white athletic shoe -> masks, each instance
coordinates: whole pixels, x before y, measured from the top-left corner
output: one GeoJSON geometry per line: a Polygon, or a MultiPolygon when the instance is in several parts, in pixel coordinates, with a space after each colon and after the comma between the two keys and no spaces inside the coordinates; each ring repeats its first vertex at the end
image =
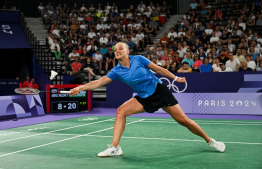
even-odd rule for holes
{"type": "Polygon", "coordinates": [[[210,145],[208,146],[210,146],[221,152],[224,152],[226,149],[226,147],[224,143],[223,142],[219,142],[212,138],[211,138],[208,144],[210,145]]]}
{"type": "Polygon", "coordinates": [[[123,153],[121,147],[119,145],[116,147],[115,147],[112,145],[108,145],[108,147],[105,151],[98,153],[97,157],[98,155],[98,157],[102,157],[117,156],[121,156],[123,153]]]}

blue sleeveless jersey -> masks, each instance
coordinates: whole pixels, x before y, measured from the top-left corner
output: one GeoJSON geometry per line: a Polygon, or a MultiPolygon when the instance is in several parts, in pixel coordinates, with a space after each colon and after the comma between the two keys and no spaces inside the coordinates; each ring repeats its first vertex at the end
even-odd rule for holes
{"type": "Polygon", "coordinates": [[[126,67],[121,65],[120,63],[110,71],[107,75],[111,80],[118,80],[123,82],[132,87],[133,89],[137,94],[139,97],[144,98],[151,96],[155,91],[158,82],[162,84],[162,81],[157,78],[149,69],[148,66],[151,61],[146,58],[143,56],[139,55],[135,56],[129,55],[130,60],[130,64],[129,68],[126,67]]]}

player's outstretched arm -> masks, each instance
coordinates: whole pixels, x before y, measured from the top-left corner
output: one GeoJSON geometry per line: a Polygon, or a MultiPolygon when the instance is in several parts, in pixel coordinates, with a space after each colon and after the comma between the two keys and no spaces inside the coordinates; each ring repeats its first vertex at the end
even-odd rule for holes
{"type": "Polygon", "coordinates": [[[98,80],[92,81],[84,85],[79,86],[70,90],[71,94],[70,92],[70,95],[77,95],[80,91],[89,90],[93,90],[109,83],[113,81],[109,78],[110,77],[104,76],[98,80]]]}
{"type": "Polygon", "coordinates": [[[180,82],[185,83],[186,81],[185,77],[182,78],[178,77],[180,78],[175,78],[177,77],[166,69],[162,68],[163,67],[158,66],[152,62],[148,65],[149,70],[150,69],[151,69],[157,73],[161,75],[172,79],[176,79],[177,82],[180,82]]]}

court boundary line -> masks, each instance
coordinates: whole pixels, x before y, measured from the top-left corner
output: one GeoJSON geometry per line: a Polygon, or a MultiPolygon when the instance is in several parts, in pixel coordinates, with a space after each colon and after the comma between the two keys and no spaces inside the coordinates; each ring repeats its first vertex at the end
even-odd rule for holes
{"type": "MultiPolygon", "coordinates": [[[[244,124],[240,123],[239,124],[237,123],[233,124],[227,123],[205,123],[197,122],[197,124],[206,124],[217,125],[215,124],[222,125],[251,125],[249,126],[254,125],[262,125],[262,124],[248,124],[242,123],[244,124]]],[[[149,122],[154,123],[165,123],[176,124],[177,123],[174,119],[174,122],[170,121],[171,122],[159,121],[143,121],[143,123],[151,123],[149,122]]]]}
{"type": "MultiPolygon", "coordinates": [[[[69,140],[80,137],[85,136],[91,135],[91,134],[100,132],[112,129],[113,128],[115,127],[111,127],[103,129],[88,133],[71,137],[64,139],[48,143],[37,146],[36,146],[29,148],[21,150],[20,150],[13,152],[1,155],[0,154],[0,158],[3,157],[15,154],[26,151],[42,147],[49,145],[51,145],[57,143],[58,143],[69,140]]],[[[127,125],[131,124],[142,121],[145,119],[142,119],[128,123],[125,124],[127,125]]]]}
{"type": "Polygon", "coordinates": [[[59,129],[51,131],[40,133],[32,135],[21,137],[7,140],[1,141],[0,140],[0,144],[3,143],[13,141],[22,139],[27,138],[28,138],[41,135],[49,133],[53,133],[54,132],[66,130],[79,127],[86,126],[93,124],[95,124],[107,121],[111,121],[116,118],[109,118],[111,119],[101,120],[103,121],[98,121],[91,123],[84,124],[70,127],[59,129]]]}
{"type": "MultiPolygon", "coordinates": [[[[138,139],[153,140],[160,140],[175,141],[180,141],[195,142],[206,142],[203,140],[195,140],[183,139],[179,139],[163,138],[156,138],[140,137],[127,137],[123,136],[120,138],[133,139],[138,139]]],[[[226,142],[222,141],[222,142],[232,144],[242,144],[255,145],[259,145],[261,144],[262,146],[262,143],[255,143],[239,142],[226,142]]],[[[114,136],[109,136],[95,135],[88,135],[86,136],[95,137],[106,137],[110,138],[111,137],[111,138],[114,136]]]]}
{"type": "MultiPolygon", "coordinates": [[[[194,140],[184,139],[180,139],[164,138],[158,138],[142,137],[127,137],[123,136],[120,138],[134,139],[138,139],[159,140],[175,141],[189,141],[202,142],[206,142],[203,140],[194,140]]],[[[234,144],[242,144],[257,145],[262,144],[262,143],[256,143],[240,142],[226,142],[222,141],[225,143],[234,144]]],[[[85,136],[100,137],[111,138],[114,136],[110,136],[96,135],[87,135],[85,136]]],[[[56,135],[81,135],[79,134],[65,134],[55,133],[51,133],[49,134],[56,135]]]]}
{"type": "MultiPolygon", "coordinates": [[[[262,125],[262,122],[258,121],[259,122],[249,121],[244,122],[246,121],[238,121],[240,120],[232,121],[220,121],[222,120],[218,121],[212,121],[208,119],[204,119],[202,120],[196,119],[196,120],[194,119],[190,119],[196,122],[207,122],[222,123],[261,123],[262,125]]],[[[152,119],[145,119],[145,121],[163,121],[170,122],[175,121],[171,118],[167,118],[167,120],[163,119],[159,119],[159,118],[154,119],[150,118],[152,119]]]]}

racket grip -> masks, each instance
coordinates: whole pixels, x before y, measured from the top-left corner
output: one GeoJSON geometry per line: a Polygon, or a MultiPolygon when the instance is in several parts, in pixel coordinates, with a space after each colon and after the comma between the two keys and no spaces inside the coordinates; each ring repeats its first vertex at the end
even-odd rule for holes
{"type": "Polygon", "coordinates": [[[69,94],[71,92],[69,91],[58,91],[61,93],[65,93],[69,94]]]}

